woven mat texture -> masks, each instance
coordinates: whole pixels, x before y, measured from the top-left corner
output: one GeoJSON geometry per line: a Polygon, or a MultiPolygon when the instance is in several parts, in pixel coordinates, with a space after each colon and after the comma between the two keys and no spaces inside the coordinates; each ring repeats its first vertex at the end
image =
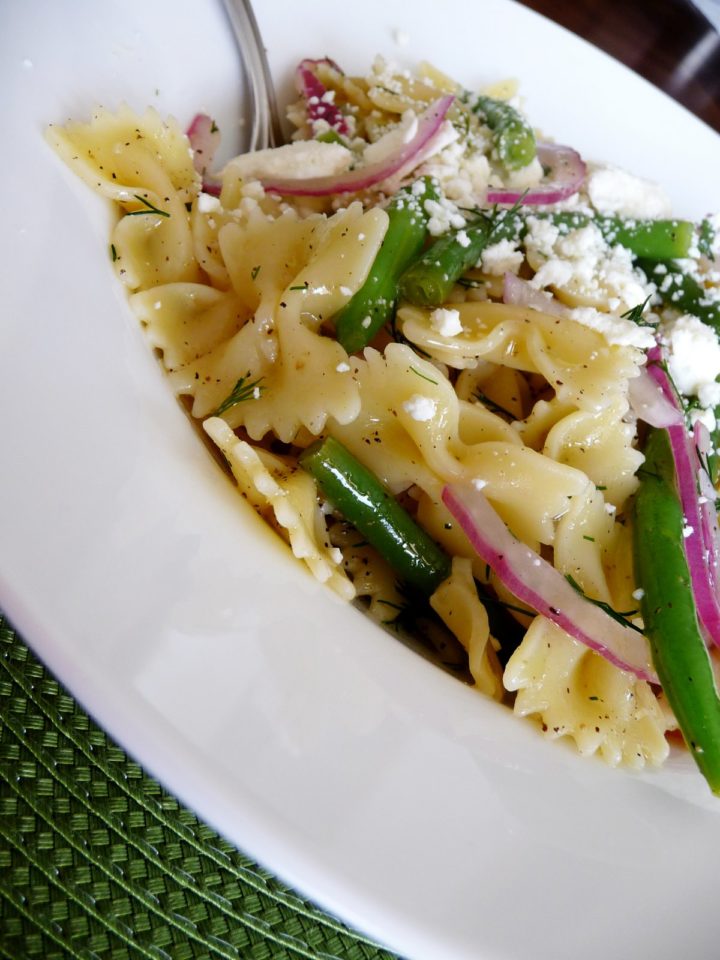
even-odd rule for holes
{"type": "Polygon", "coordinates": [[[276,960],[394,960],[393,955],[303,899],[233,847],[165,791],[100,730],[52,675],[41,665],[0,612],[0,957],[16,960],[57,960],[72,957],[94,960],[188,960],[192,958],[276,960]]]}

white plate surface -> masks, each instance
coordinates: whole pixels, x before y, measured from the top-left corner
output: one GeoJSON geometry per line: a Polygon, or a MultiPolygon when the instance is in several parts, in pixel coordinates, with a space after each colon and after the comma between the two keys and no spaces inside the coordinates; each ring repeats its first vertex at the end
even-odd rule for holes
{"type": "MultiPolygon", "coordinates": [[[[109,211],[54,156],[41,137],[46,122],[87,117],[95,104],[153,105],[185,122],[200,108],[217,116],[230,152],[242,95],[234,48],[215,0],[4,1],[0,15],[0,74],[3,91],[5,192],[1,227],[0,404],[0,602],[33,647],[102,725],[167,786],[250,854],[324,905],[413,959],[533,960],[716,957],[720,923],[716,901],[720,808],[685,757],[675,755],[663,771],[634,776],[576,756],[412,654],[311,580],[247,511],[192,430],[172,396],[112,274],[108,253],[109,211]]],[[[261,0],[257,12],[282,97],[289,87],[292,64],[303,56],[333,56],[349,70],[363,70],[376,52],[409,63],[427,57],[469,86],[517,75],[535,124],[592,157],[610,159],[667,184],[679,213],[695,217],[720,206],[720,138],[638,78],[575,38],[507,0],[370,0],[354,5],[261,0]]]]}

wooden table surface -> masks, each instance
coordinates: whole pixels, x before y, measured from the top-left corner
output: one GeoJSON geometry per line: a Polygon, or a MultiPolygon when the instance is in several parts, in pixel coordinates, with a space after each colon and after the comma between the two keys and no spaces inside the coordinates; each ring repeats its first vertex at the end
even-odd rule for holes
{"type": "Polygon", "coordinates": [[[526,5],[574,32],[615,57],[673,97],[720,133],[720,36],[705,17],[692,3],[685,0],[522,0],[526,5]]]}

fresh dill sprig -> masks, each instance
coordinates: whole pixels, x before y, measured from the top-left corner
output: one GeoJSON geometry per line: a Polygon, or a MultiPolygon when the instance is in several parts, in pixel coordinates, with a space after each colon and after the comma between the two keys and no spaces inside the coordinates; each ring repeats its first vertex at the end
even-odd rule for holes
{"type": "Polygon", "coordinates": [[[637,609],[623,612],[615,610],[611,605],[604,601],[590,597],[586,594],[571,574],[566,574],[565,577],[572,587],[585,599],[602,610],[617,622],[642,634],[645,632],[628,618],[632,616],[637,615],[639,611],[637,609]]]}
{"type": "Polygon", "coordinates": [[[479,391],[475,391],[474,396],[492,412],[504,415],[513,420],[517,418],[508,410],[489,398],[485,394],[478,390],[479,391]]]}
{"type": "Polygon", "coordinates": [[[642,318],[648,304],[651,299],[652,295],[648,295],[644,302],[636,305],[621,315],[622,318],[629,320],[639,326],[654,327],[657,325],[642,318]]]}
{"type": "Polygon", "coordinates": [[[428,376],[422,373],[414,367],[410,365],[409,370],[414,373],[419,377],[434,385],[438,385],[438,382],[434,380],[428,376]]]}
{"type": "Polygon", "coordinates": [[[164,217],[169,218],[171,214],[156,207],[150,201],[138,194],[133,194],[135,199],[146,207],[146,209],[128,212],[125,216],[132,216],[143,215],[151,213],[164,217]]]}
{"type": "Polygon", "coordinates": [[[241,377],[238,381],[230,394],[220,405],[214,412],[213,416],[220,416],[232,407],[249,399],[258,399],[264,388],[260,385],[263,378],[261,377],[250,383],[246,383],[247,377],[241,377]]]}

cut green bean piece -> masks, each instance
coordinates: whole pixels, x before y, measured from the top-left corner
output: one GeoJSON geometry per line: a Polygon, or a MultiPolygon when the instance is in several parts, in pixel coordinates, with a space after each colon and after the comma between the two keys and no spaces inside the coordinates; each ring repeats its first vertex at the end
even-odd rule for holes
{"type": "Polygon", "coordinates": [[[334,319],[337,340],[350,355],[366,347],[384,326],[393,320],[398,296],[398,280],[405,269],[420,253],[424,245],[429,217],[425,207],[427,200],[437,200],[437,192],[431,179],[427,177],[399,191],[388,206],[389,223],[382,245],[363,285],[334,319]]]}
{"type": "Polygon", "coordinates": [[[322,493],[330,502],[384,558],[403,581],[427,595],[431,594],[450,573],[451,560],[448,556],[384,487],[378,478],[352,455],[343,445],[333,438],[328,437],[307,448],[300,456],[300,465],[314,477],[322,493]]]}
{"type": "Polygon", "coordinates": [[[482,216],[461,230],[451,230],[439,237],[405,272],[400,279],[399,288],[400,299],[417,306],[436,307],[446,302],[453,286],[463,274],[477,264],[485,248],[504,239],[513,239],[520,236],[523,228],[521,218],[515,215],[514,211],[503,211],[495,216],[482,216]]]}
{"type": "Polygon", "coordinates": [[[533,129],[519,112],[507,102],[481,95],[471,98],[471,106],[474,112],[481,114],[486,124],[493,132],[495,149],[501,162],[509,169],[518,169],[528,165],[536,157],[536,142],[533,129]]]}
{"type": "Polygon", "coordinates": [[[701,221],[698,231],[698,248],[701,254],[711,260],[715,259],[716,253],[715,249],[718,239],[716,229],[714,224],[710,219],[706,218],[701,221]]]}
{"type": "Polygon", "coordinates": [[[599,215],[591,216],[568,212],[547,214],[539,213],[532,215],[542,219],[548,218],[563,231],[581,228],[592,222],[597,226],[606,242],[611,245],[620,245],[628,249],[637,257],[655,261],[689,257],[696,243],[696,227],[691,221],[671,219],[657,220],[643,220],[599,215]]]}
{"type": "Polygon", "coordinates": [[[671,261],[657,263],[640,259],[639,265],[649,280],[656,284],[658,294],[666,306],[673,307],[682,312],[691,314],[710,326],[720,333],[720,297],[705,290],[695,278],[681,269],[671,261]]]}
{"type": "Polygon", "coordinates": [[[683,544],[684,516],[675,485],[675,470],[667,431],[657,429],[651,431],[646,448],[641,484],[634,504],[634,555],[637,582],[644,592],[641,602],[645,631],[651,646],[654,666],[692,756],[705,777],[713,793],[720,795],[720,701],[708,652],[699,626],[683,544]]]}
{"type": "Polygon", "coordinates": [[[469,269],[476,264],[489,239],[491,228],[489,222],[484,219],[460,231],[450,231],[444,234],[430,246],[428,250],[407,269],[399,280],[399,298],[419,306],[436,307],[447,301],[448,296],[457,280],[469,269]]]}

